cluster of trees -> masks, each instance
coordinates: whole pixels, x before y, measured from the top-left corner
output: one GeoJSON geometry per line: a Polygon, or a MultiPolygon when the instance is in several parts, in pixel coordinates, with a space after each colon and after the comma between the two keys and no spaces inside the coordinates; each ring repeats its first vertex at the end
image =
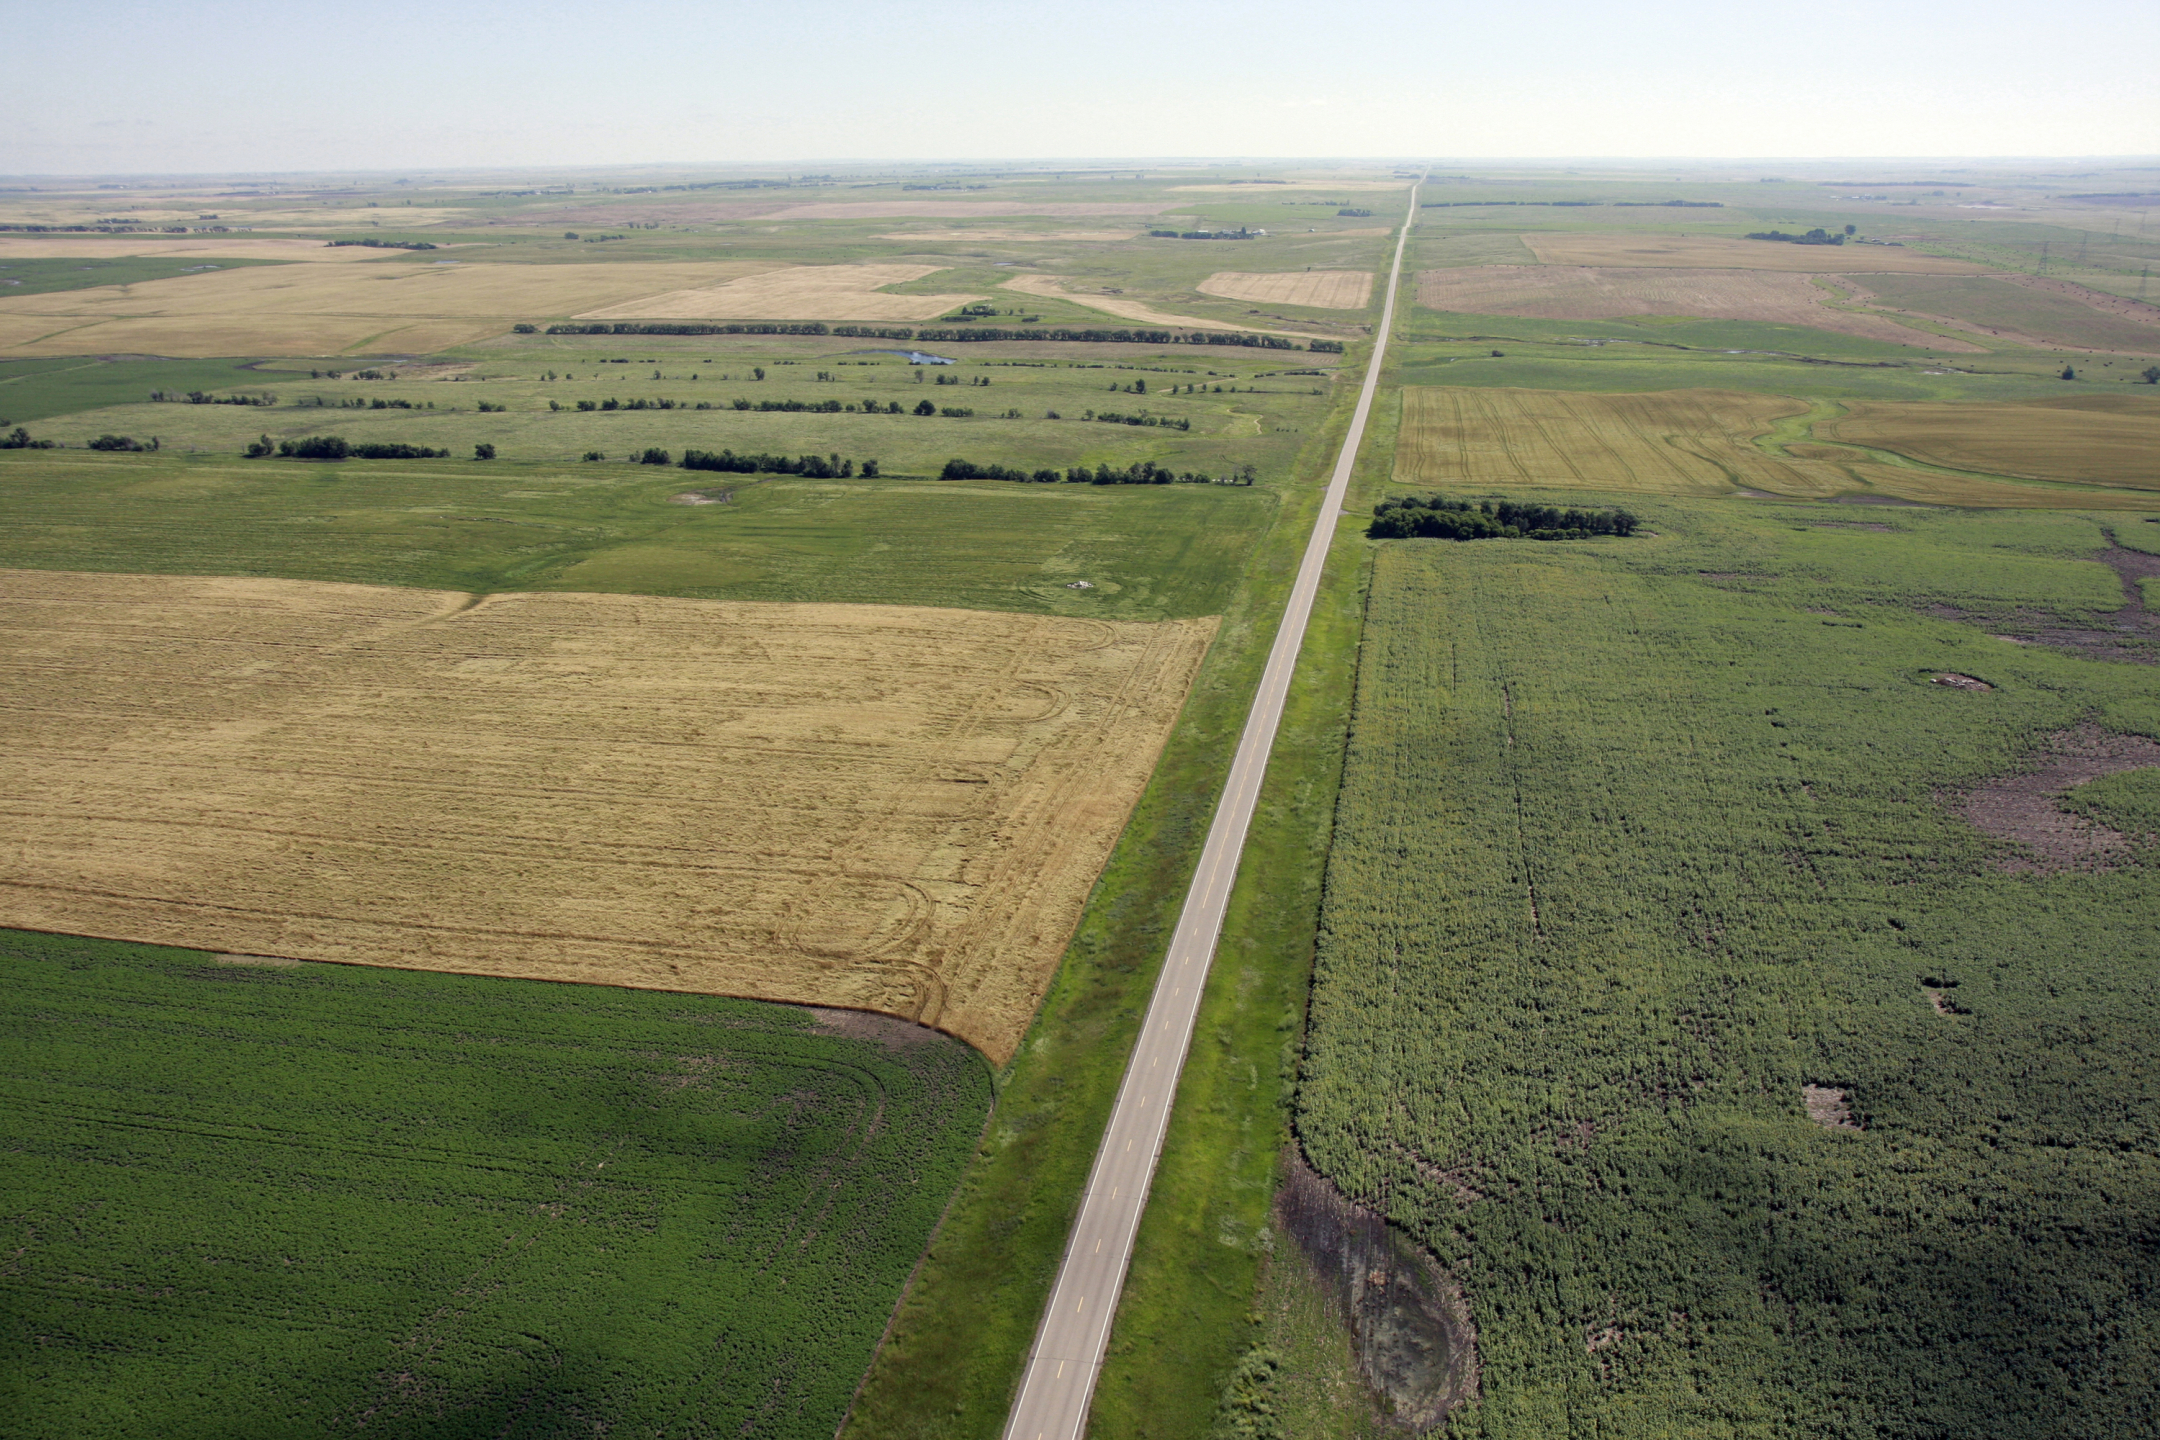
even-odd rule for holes
{"type": "Polygon", "coordinates": [[[139,441],[131,437],[107,433],[87,442],[88,449],[101,451],[144,452],[156,451],[161,448],[157,437],[153,437],[148,441],[139,441]]]}
{"type": "Polygon", "coordinates": [[[1135,414],[1126,414],[1118,412],[1089,410],[1084,417],[1088,420],[1148,427],[1173,428],[1189,432],[1191,428],[1190,418],[1175,418],[1159,416],[1143,412],[1135,414]]]}
{"type": "Polygon", "coordinates": [[[1502,500],[1472,503],[1436,495],[1389,498],[1376,505],[1368,534],[1371,538],[1436,538],[1462,541],[1490,538],[1526,538],[1538,541],[1631,536],[1639,526],[1638,518],[1624,509],[1588,510],[1502,500]]]}
{"type": "MultiPolygon", "coordinates": [[[[849,478],[856,473],[855,462],[836,453],[827,456],[805,455],[792,458],[771,454],[739,454],[727,449],[715,452],[693,449],[684,451],[680,468],[731,473],[768,473],[798,475],[807,478],[849,478]]],[[[862,462],[861,473],[865,478],[876,478],[880,472],[875,459],[862,462]]],[[[665,451],[648,450],[640,463],[667,463],[665,451]],[[650,458],[653,454],[662,457],[656,461],[650,458]]]]}
{"type": "MultiPolygon", "coordinates": [[[[435,408],[432,401],[418,402],[407,399],[355,398],[339,401],[334,405],[319,396],[314,399],[314,408],[349,408],[359,410],[386,410],[395,409],[414,410],[435,408]]],[[[484,410],[505,408],[483,402],[480,408],[484,410]]]]}
{"type": "Polygon", "coordinates": [[[1359,207],[1344,207],[1338,209],[1336,213],[1338,217],[1356,218],[1370,218],[1374,213],[1371,209],[1359,207]]]}
{"type": "Polygon", "coordinates": [[[399,241],[374,238],[340,239],[327,242],[328,247],[357,247],[419,251],[433,250],[439,248],[435,243],[423,241],[399,241]]]}
{"type": "Polygon", "coordinates": [[[1803,234],[1795,234],[1774,230],[1766,232],[1749,232],[1745,238],[1807,245],[1842,245],[1850,235],[1856,234],[1856,226],[1847,225],[1842,233],[1833,233],[1819,227],[1811,229],[1803,234]]]}
{"type": "Polygon", "coordinates": [[[214,405],[271,407],[277,405],[277,395],[268,392],[258,395],[216,395],[200,390],[184,392],[153,390],[150,394],[151,401],[162,403],[185,403],[199,405],[214,405]]]}
{"type": "MultiPolygon", "coordinates": [[[[245,458],[279,457],[316,460],[449,458],[449,449],[386,442],[349,442],[340,436],[311,436],[295,440],[272,441],[268,435],[264,435],[243,450],[245,458]]],[[[476,448],[487,453],[476,456],[483,459],[494,458],[494,446],[484,445],[476,448]]]]}
{"type": "Polygon", "coordinates": [[[1237,231],[1216,231],[1200,229],[1185,231],[1170,229],[1152,229],[1148,232],[1151,237],[1202,240],[1241,240],[1261,237],[1265,232],[1255,232],[1242,225],[1237,231]]]}
{"type": "Polygon", "coordinates": [[[55,448],[57,442],[49,439],[33,439],[25,428],[18,426],[4,438],[0,438],[0,449],[46,449],[55,448]]]}
{"type": "Polygon", "coordinates": [[[1196,472],[1175,472],[1152,461],[1142,461],[1121,469],[1102,464],[1092,467],[1080,466],[1061,471],[1047,467],[1032,470],[995,464],[983,464],[957,458],[947,461],[938,478],[946,480],[989,479],[1033,483],[1063,483],[1109,485],[1224,484],[1250,486],[1256,481],[1257,469],[1251,464],[1242,465],[1228,477],[1196,472]]]}

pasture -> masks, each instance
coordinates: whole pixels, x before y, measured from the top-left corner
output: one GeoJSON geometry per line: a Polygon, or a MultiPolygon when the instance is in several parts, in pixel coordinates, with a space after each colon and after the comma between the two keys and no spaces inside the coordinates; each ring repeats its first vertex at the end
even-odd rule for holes
{"type": "MultiPolygon", "coordinates": [[[[2142,1435],[2160,1399],[2149,1219],[2160,1199],[2158,851],[2125,839],[2098,864],[2033,868],[2025,835],[1978,829],[1963,796],[2035,772],[2086,722],[2148,757],[2160,725],[2150,668],[1991,635],[2013,613],[2040,627],[2085,625],[2124,604],[2095,518],[1643,500],[1650,538],[1565,545],[1391,541],[1378,546],[1330,866],[1295,1127],[1318,1169],[1426,1245],[1466,1290],[1483,1397],[1450,1418],[1449,1435],[1528,1440],[1567,1428],[1609,1436],[2142,1435]]],[[[2086,809],[2120,817],[2128,775],[2086,809]]],[[[2037,812],[2081,801],[2040,790],[2037,812]]]]}
{"type": "Polygon", "coordinates": [[[2080,348],[2143,356],[2160,354],[2160,309],[2070,287],[2043,289],[2006,278],[1869,275],[1856,280],[1872,298],[1886,308],[1945,318],[1971,330],[2015,344],[2080,348]]]}
{"type": "Polygon", "coordinates": [[[1422,272],[1418,277],[1417,304],[1435,311],[1560,319],[1607,319],[1639,315],[1687,316],[1812,327],[1893,344],[1924,347],[1934,351],[1981,353],[1983,347],[1936,336],[1881,316],[1831,306],[1836,298],[1805,275],[1790,271],[1526,266],[1479,266],[1422,272]]]}
{"type": "Polygon", "coordinates": [[[1813,427],[1816,437],[1884,449],[1939,466],[2069,483],[2102,484],[2160,491],[2160,397],[2103,394],[2017,404],[1862,403],[1813,427]]]}
{"type": "Polygon", "coordinates": [[[1521,237],[1541,264],[1631,268],[1735,269],[1813,273],[1872,273],[1946,275],[1986,274],[1986,267],[1967,261],[1942,257],[1917,250],[1883,245],[1804,245],[1721,236],[1615,232],[1536,232],[1521,237]]]}
{"type": "Polygon", "coordinates": [[[1199,282],[1196,288],[1202,293],[1228,299],[1314,308],[1363,309],[1370,304],[1374,280],[1373,272],[1352,270],[1308,270],[1304,271],[1257,273],[1219,271],[1199,282]]]}
{"type": "Polygon", "coordinates": [[[1238,323],[1197,317],[1162,310],[1144,301],[1115,295],[1077,291],[1068,288],[1067,277],[1048,275],[1018,275],[1004,282],[1000,289],[1021,294],[1055,299],[1145,325],[1181,327],[1220,331],[1256,331],[1268,334],[1303,334],[1238,323]]]}
{"type": "MultiPolygon", "coordinates": [[[[2087,471],[2074,478],[2124,489],[2024,484],[1986,464],[1964,469],[1916,464],[1887,447],[1877,452],[1813,443],[1811,426],[1836,418],[1839,406],[1778,395],[1702,389],[1620,394],[1502,388],[1410,387],[1402,391],[1402,416],[1393,477],[1401,485],[1480,490],[1533,486],[1664,494],[1753,494],[1791,498],[1869,497],[1986,507],[2144,510],[2151,505],[2149,467],[2136,447],[2086,445],[2087,471]]],[[[2001,436],[2014,430],[2021,407],[2005,407],[2005,419],[1987,432],[2001,436]]],[[[2049,435],[2063,435],[2076,421],[2053,420],[2049,435]]],[[[2142,436],[2140,418],[2117,427],[2142,436]]],[[[1985,442],[1960,452],[1979,459],[1985,442]]],[[[1994,407],[1949,407],[1981,414],[1994,407]]]]}
{"type": "Polygon", "coordinates": [[[261,1440],[358,1431],[428,1439],[672,1433],[694,1425],[819,1440],[832,1434],[978,1137],[992,1097],[988,1067],[963,1045],[897,1020],[692,996],[320,965],[0,932],[0,1024],[11,1061],[3,1080],[9,1262],[0,1277],[10,1322],[0,1337],[7,1435],[96,1440],[202,1435],[261,1440]]]}
{"type": "Polygon", "coordinates": [[[821,1003],[890,1013],[959,1034],[1002,1064],[1029,1023],[1098,872],[1152,768],[1214,630],[1212,620],[1140,624],[889,606],[755,605],[598,595],[465,594],[279,581],[17,571],[0,574],[0,662],[46,698],[7,720],[4,769],[17,861],[0,885],[0,924],[238,952],[821,1003]]]}

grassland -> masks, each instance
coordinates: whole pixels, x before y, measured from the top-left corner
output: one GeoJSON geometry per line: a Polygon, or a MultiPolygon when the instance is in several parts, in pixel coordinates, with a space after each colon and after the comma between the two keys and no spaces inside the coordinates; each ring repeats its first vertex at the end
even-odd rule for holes
{"type": "Polygon", "coordinates": [[[2092,297],[2097,303],[2086,303],[2073,294],[2058,293],[1994,277],[1945,277],[1910,275],[1868,275],[1859,282],[1883,308],[1948,319],[1979,332],[2027,345],[2062,346],[2140,355],[2160,354],[2160,325],[2148,318],[2101,308],[2107,297],[2092,297]]]}
{"type": "Polygon", "coordinates": [[[249,362],[227,359],[169,361],[94,357],[73,357],[64,359],[0,360],[0,416],[15,424],[139,401],[155,390],[183,393],[193,390],[211,391],[259,384],[264,377],[247,369],[249,362]]]}
{"type": "Polygon", "coordinates": [[[0,1336],[0,1434],[23,1437],[388,1435],[458,1437],[666,1432],[699,1425],[800,1437],[829,1436],[978,1134],[990,1099],[988,1070],[966,1047],[897,1021],[723,1000],[334,966],[238,964],[202,953],[8,932],[0,935],[5,991],[8,1263],[0,1277],[10,1321],[0,1336]]]}
{"type": "Polygon", "coordinates": [[[605,596],[495,596],[268,581],[0,571],[0,662],[43,697],[3,727],[16,861],[0,887],[0,924],[230,951],[777,999],[879,1011],[949,1030],[1003,1063],[1028,1025],[1092,885],[1157,756],[1215,626],[1200,620],[1151,625],[895,607],[772,606],[605,596]]]}
{"type": "Polygon", "coordinates": [[[1364,309],[1370,303],[1374,277],[1371,272],[1348,270],[1308,270],[1296,272],[1251,273],[1223,271],[1210,275],[1195,287],[1202,293],[1237,300],[1317,308],[1364,309]]]}
{"type": "Polygon", "coordinates": [[[190,257],[128,257],[105,259],[86,257],[50,258],[13,258],[0,246],[0,299],[132,284],[174,278],[198,272],[233,269],[281,262],[266,260],[229,260],[213,261],[190,257]]]}
{"type": "Polygon", "coordinates": [[[2154,1158],[2154,874],[2149,848],[2108,873],[2013,874],[2018,845],[1972,829],[1954,798],[1989,777],[2015,773],[2081,718],[2121,734],[2160,734],[2149,670],[2004,642],[1920,608],[2092,614],[2121,604],[2093,518],[1877,512],[1643,501],[1653,539],[1567,546],[1394,542],[1380,547],[1330,875],[1296,1127],[1315,1163],[1450,1264],[1472,1297],[1484,1399],[1448,1424],[1463,1436],[1746,1434],[1793,1436],[2146,1434],[2158,1404],[2149,1294],[2158,1276],[2144,1234],[2160,1185],[2154,1158]],[[1850,1107],[1850,1128],[1809,1118],[1808,1085],[1850,1107]],[[1984,677],[1986,692],[1929,683],[1944,671],[1984,677]]]}
{"type": "Polygon", "coordinates": [[[1418,278],[1418,304],[1437,311],[1561,319],[1608,319],[1638,315],[1687,316],[1812,327],[1883,342],[1946,351],[1980,352],[1981,347],[1919,331],[1878,315],[1832,308],[1833,296],[1799,273],[1777,271],[1480,266],[1423,272],[1418,278]]]}

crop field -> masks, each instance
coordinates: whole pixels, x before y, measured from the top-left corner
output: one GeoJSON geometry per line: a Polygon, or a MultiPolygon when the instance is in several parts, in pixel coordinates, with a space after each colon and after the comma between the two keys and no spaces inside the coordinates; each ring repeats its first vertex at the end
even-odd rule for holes
{"type": "Polygon", "coordinates": [[[878,294],[878,287],[905,283],[938,272],[939,266],[907,264],[857,264],[790,267],[732,280],[708,288],[680,290],[585,312],[579,319],[705,319],[926,320],[983,297],[969,294],[931,295],[878,294]]]}
{"type": "MultiPolygon", "coordinates": [[[[1922,503],[2024,508],[2145,509],[2153,502],[2139,490],[2148,471],[2137,448],[2087,445],[2088,471],[2073,478],[2127,488],[2116,491],[2023,485],[1994,475],[1932,470],[1899,462],[1898,456],[1803,442],[1810,413],[1832,414],[1789,396],[1706,390],[1613,394],[1503,388],[1405,387],[1394,477],[1398,484],[1482,490],[1526,485],[1668,494],[1729,494],[1739,491],[1795,498],[1876,495],[1922,503]],[[1782,429],[1788,438],[1775,450],[1757,443],[1782,429]]],[[[2024,407],[2006,407],[1997,433],[2011,434],[2024,407]]],[[[2142,419],[2117,426],[2141,436],[2148,427],[2142,419]]],[[[2065,434],[2067,422],[2050,419],[2051,434],[2065,434]]],[[[1936,407],[1982,413],[1996,406],[1936,407]]]]}
{"type": "Polygon", "coordinates": [[[229,951],[701,992],[872,1009],[947,1029],[1004,1062],[1031,1018],[1097,874],[1152,766],[1214,629],[1212,620],[1138,624],[879,606],[772,606],[592,595],[467,595],[282,581],[6,572],[4,663],[40,697],[5,722],[13,862],[0,885],[0,924],[229,951]]]}
{"type": "Polygon", "coordinates": [[[1727,237],[1637,233],[1593,232],[1589,233],[1527,233],[1521,237],[1542,264],[1633,268],[1652,267],[1737,269],[1813,273],[1872,273],[1950,275],[1984,275],[1986,267],[1967,261],[1936,256],[1921,251],[1882,245],[1805,245],[1727,237]]]}
{"type": "Polygon", "coordinates": [[[181,259],[189,263],[225,259],[345,264],[398,258],[402,252],[358,246],[332,246],[320,239],[218,235],[50,236],[0,234],[0,267],[22,260],[109,260],[132,257],[181,259]]]}
{"type": "Polygon", "coordinates": [[[6,1149],[0,1434],[31,1440],[213,1435],[250,1440],[342,1433],[458,1439],[738,1431],[819,1440],[832,1434],[978,1137],[991,1100],[988,1067],[961,1044],[891,1019],[700,997],[320,965],[0,932],[6,1149]]]}
{"type": "Polygon", "coordinates": [[[426,353],[500,333],[516,322],[587,311],[661,293],[713,285],[767,267],[755,261],[720,260],[682,263],[541,265],[402,261],[380,263],[251,267],[134,284],[11,298],[0,296],[0,355],[73,355],[117,351],[178,356],[332,354],[360,346],[376,351],[426,353]]]}
{"type": "Polygon", "coordinates": [[[1813,427],[1817,437],[1887,449],[1937,465],[2055,481],[2160,489],[2160,399],[2103,395],[2016,404],[1969,404],[1863,403],[1813,427]]]}
{"type": "Polygon", "coordinates": [[[2005,828],[1967,796],[2021,788],[2034,815],[2067,809],[2133,828],[2152,813],[2154,768],[2063,786],[2160,757],[2153,670],[1996,638],[1989,615],[2103,616],[2125,603],[2094,518],[1644,500],[1647,539],[1556,545],[1398,541],[1379,546],[1329,871],[1296,1130],[1319,1170],[1429,1248],[1462,1285],[1474,1323],[1481,1398],[1449,1419],[1451,1437],[1754,1435],[1789,1437],[2146,1435],[2160,1414],[2159,1265],[2149,1234],[2160,1195],[2160,850],[2120,834],[2098,864],[2049,862],[2042,829],[2005,828]]]}
{"type": "Polygon", "coordinates": [[[1223,331],[1256,331],[1273,334],[1295,333],[1224,321],[1207,319],[1161,310],[1142,301],[1126,299],[1116,296],[1073,291],[1066,288],[1065,277],[1045,275],[1020,275],[1004,282],[1000,289],[1022,294],[1057,299],[1132,321],[1148,325],[1174,326],[1223,331]]]}
{"type": "Polygon", "coordinates": [[[2137,355],[2160,355],[2160,311],[2096,293],[2088,304],[2073,287],[2042,289],[1991,277],[1940,277],[1905,275],[1868,275],[1858,282],[1885,307],[1949,319],[2018,344],[2077,347],[2137,355]]]}
{"type": "Polygon", "coordinates": [[[1806,326],[1864,338],[1943,351],[1978,352],[1982,347],[1942,338],[1881,316],[1831,308],[1829,295],[1803,274],[1787,271],[1650,268],[1564,268],[1553,266],[1478,266],[1423,272],[1418,278],[1418,304],[1437,311],[1562,319],[1604,319],[1640,315],[1681,315],[1806,326]]]}
{"type": "Polygon", "coordinates": [[[1200,281],[1196,288],[1202,293],[1230,299],[1318,308],[1363,309],[1369,305],[1374,279],[1372,272],[1351,270],[1313,270],[1269,273],[1217,272],[1200,281]]]}

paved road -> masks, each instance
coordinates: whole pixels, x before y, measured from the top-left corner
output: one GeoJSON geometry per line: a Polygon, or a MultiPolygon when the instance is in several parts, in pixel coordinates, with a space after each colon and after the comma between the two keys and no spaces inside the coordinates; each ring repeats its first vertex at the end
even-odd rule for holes
{"type": "Polygon", "coordinates": [[[1409,211],[1395,252],[1376,341],[1358,401],[1269,657],[1142,1031],[1109,1121],[1005,1434],[1005,1440],[1078,1440],[1089,1407],[1207,975],[1295,665],[1380,375],[1410,222],[1416,217],[1417,187],[1412,187],[1409,211]]]}

